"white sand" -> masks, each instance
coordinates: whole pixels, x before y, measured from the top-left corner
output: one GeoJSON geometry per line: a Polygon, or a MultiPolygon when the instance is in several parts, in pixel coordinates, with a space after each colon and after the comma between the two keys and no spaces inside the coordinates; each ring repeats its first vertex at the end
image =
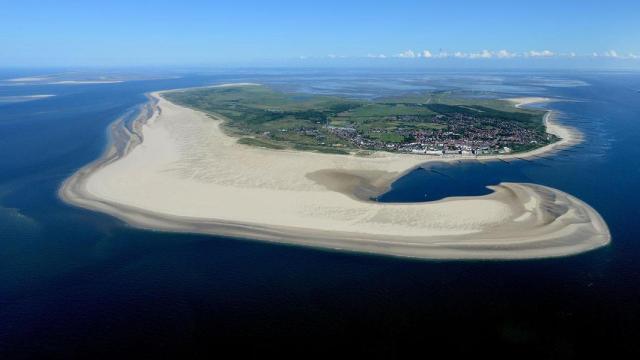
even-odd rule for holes
{"type": "Polygon", "coordinates": [[[12,96],[0,96],[0,103],[24,102],[48,98],[56,96],[57,95],[49,94],[43,94],[39,95],[34,95],[12,96]]]}
{"type": "MultiPolygon", "coordinates": [[[[175,105],[154,94],[158,101],[154,115],[142,126],[143,142],[121,157],[114,155],[114,149],[101,161],[81,170],[64,184],[60,192],[63,199],[76,205],[112,214],[136,226],[165,230],[206,233],[401,256],[428,258],[528,258],[569,255],[606,245],[611,240],[608,228],[600,216],[585,203],[560,191],[532,184],[500,184],[488,196],[451,198],[435,202],[407,204],[385,204],[361,199],[385,189],[392,180],[430,159],[440,161],[444,158],[379,152],[366,157],[264,149],[238,144],[236,139],[225,135],[220,128],[221,121],[196,111],[175,105]]],[[[575,140],[575,132],[551,121],[547,115],[548,130],[564,138],[561,142],[533,152],[539,154],[575,140]]]]}
{"type": "Polygon", "coordinates": [[[42,81],[47,79],[47,77],[22,77],[20,78],[14,78],[5,80],[5,81],[12,82],[31,82],[42,81]]]}
{"type": "Polygon", "coordinates": [[[58,81],[49,83],[49,84],[54,85],[72,85],[93,84],[108,84],[121,83],[125,81],[121,80],[64,80],[62,81],[58,81]]]}
{"type": "MultiPolygon", "coordinates": [[[[560,141],[548,145],[544,147],[533,150],[519,157],[525,157],[535,155],[537,155],[580,143],[584,139],[581,133],[575,129],[567,126],[561,125],[555,121],[554,116],[555,114],[551,111],[547,111],[544,118],[547,133],[552,134],[560,138],[560,141]]],[[[516,98],[503,99],[514,104],[515,107],[519,108],[531,104],[558,101],[553,99],[542,97],[520,97],[516,98]]]]}

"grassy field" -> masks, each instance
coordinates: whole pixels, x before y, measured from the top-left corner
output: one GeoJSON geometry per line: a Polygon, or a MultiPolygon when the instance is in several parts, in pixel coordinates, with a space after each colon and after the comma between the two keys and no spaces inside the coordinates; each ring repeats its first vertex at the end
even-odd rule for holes
{"type": "Polygon", "coordinates": [[[472,117],[474,121],[473,128],[489,129],[506,125],[518,129],[529,129],[543,135],[545,130],[542,119],[545,112],[515,108],[507,101],[457,97],[452,93],[440,92],[371,101],[355,100],[336,97],[278,92],[264,86],[245,86],[202,88],[165,94],[170,101],[226,118],[225,126],[231,134],[241,137],[240,143],[274,149],[290,148],[335,153],[347,153],[356,149],[363,150],[386,149],[395,145],[411,142],[415,133],[421,131],[433,131],[459,128],[447,120],[462,116],[472,117]]]}

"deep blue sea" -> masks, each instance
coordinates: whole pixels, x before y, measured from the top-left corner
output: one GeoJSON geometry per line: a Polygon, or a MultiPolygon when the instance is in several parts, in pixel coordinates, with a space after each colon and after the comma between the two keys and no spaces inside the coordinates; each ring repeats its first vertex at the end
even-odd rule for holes
{"type": "Polygon", "coordinates": [[[351,354],[389,357],[420,348],[424,355],[435,349],[476,356],[485,352],[535,358],[569,358],[626,352],[640,354],[640,226],[640,74],[629,72],[525,71],[327,70],[248,69],[172,74],[172,79],[134,78],[121,83],[68,85],[1,81],[43,72],[0,70],[0,358],[67,358],[104,357],[145,352],[166,355],[178,352],[200,358],[226,349],[259,355],[292,352],[300,355],[351,354]],[[555,187],[585,200],[604,217],[612,233],[612,245],[585,254],[555,259],[520,261],[426,261],[350,253],[218,237],[154,232],[132,228],[113,218],[65,205],[55,195],[61,181],[102,153],[106,143],[106,128],[111,122],[142,104],[148,91],[239,81],[264,83],[279,89],[367,98],[433,90],[455,90],[471,96],[547,96],[569,100],[543,105],[559,112],[559,120],[584,132],[585,142],[564,152],[527,161],[436,164],[413,172],[397,181],[381,201],[420,201],[489,193],[485,186],[505,181],[530,182],[555,187]],[[28,101],[16,101],[17,97],[45,94],[56,96],[28,101]]]}

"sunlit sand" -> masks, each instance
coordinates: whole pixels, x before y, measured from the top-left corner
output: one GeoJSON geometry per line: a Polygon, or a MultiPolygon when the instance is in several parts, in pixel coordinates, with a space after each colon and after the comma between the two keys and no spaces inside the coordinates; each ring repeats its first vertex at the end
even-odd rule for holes
{"type": "MultiPolygon", "coordinates": [[[[598,213],[584,202],[558,190],[533,184],[503,183],[493,187],[494,193],[485,196],[449,198],[434,202],[416,203],[380,203],[368,199],[385,191],[392,181],[425,162],[458,160],[463,157],[449,158],[378,152],[368,157],[258,148],[240,144],[222,131],[220,120],[200,112],[173,104],[154,92],[153,115],[138,122],[138,136],[115,124],[112,130],[114,143],[103,158],[80,170],[61,187],[60,194],[64,200],[78,206],[111,214],[134,226],[159,230],[202,233],[389,255],[438,259],[516,259],[561,256],[584,252],[607,244],[611,240],[608,228],[598,213]]],[[[501,158],[525,157],[553,151],[581,140],[576,130],[559,125],[549,112],[545,117],[547,131],[561,138],[558,142],[525,154],[504,154],[501,158]]],[[[519,105],[548,100],[543,98],[520,98],[513,101],[519,105]]]]}

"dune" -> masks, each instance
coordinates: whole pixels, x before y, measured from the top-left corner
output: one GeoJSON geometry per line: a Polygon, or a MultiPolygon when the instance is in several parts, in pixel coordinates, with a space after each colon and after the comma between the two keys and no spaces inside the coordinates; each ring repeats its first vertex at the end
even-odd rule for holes
{"type": "MultiPolygon", "coordinates": [[[[610,234],[605,222],[595,210],[582,201],[559,190],[534,184],[504,183],[491,187],[495,192],[484,196],[447,198],[439,201],[419,203],[380,203],[369,199],[384,192],[394,180],[427,161],[449,161],[461,159],[379,152],[366,157],[259,148],[241,144],[221,130],[222,119],[170,103],[158,93],[152,93],[148,113],[137,121],[132,133],[118,121],[111,126],[112,144],[102,158],[78,171],[61,186],[59,194],[64,201],[77,206],[113,215],[136,227],[167,231],[201,233],[343,250],[430,259],[520,259],[572,255],[600,247],[610,243],[610,234]]],[[[527,154],[504,154],[502,158],[525,157],[555,150],[579,141],[579,133],[554,121],[550,111],[545,118],[548,130],[561,137],[560,141],[527,154]]],[[[513,101],[521,105],[527,101],[520,99],[513,101]]]]}

